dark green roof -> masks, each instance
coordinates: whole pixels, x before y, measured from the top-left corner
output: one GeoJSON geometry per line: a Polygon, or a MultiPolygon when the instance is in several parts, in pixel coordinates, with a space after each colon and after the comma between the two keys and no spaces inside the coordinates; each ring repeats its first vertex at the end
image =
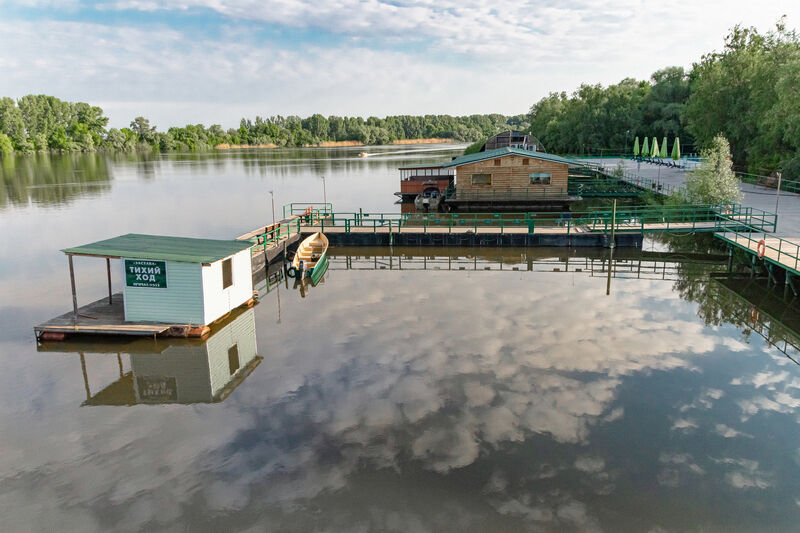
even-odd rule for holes
{"type": "Polygon", "coordinates": [[[517,148],[505,147],[484,151],[458,157],[451,161],[442,165],[443,168],[458,166],[496,158],[508,155],[516,155],[570,165],[578,164],[576,162],[556,155],[543,152],[537,152],[517,148]]]}
{"type": "Polygon", "coordinates": [[[223,259],[252,246],[248,241],[202,239],[138,234],[128,234],[89,244],[62,250],[65,254],[76,254],[106,257],[119,257],[175,261],[197,263],[210,263],[223,259]]]}
{"type": "Polygon", "coordinates": [[[436,163],[434,164],[428,164],[410,165],[397,168],[400,170],[426,169],[441,168],[443,163],[436,163]]]}

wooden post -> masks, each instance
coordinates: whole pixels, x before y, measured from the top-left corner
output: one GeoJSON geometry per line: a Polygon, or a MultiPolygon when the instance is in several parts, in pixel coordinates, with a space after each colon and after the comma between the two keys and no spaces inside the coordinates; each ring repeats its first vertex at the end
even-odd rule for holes
{"type": "Polygon", "coordinates": [[[110,258],[106,258],[107,275],[108,287],[108,295],[109,305],[112,305],[112,284],[110,264],[110,258]]]}
{"type": "Polygon", "coordinates": [[[78,308],[76,292],[76,287],[74,271],[73,258],[71,254],[68,254],[69,269],[70,273],[71,290],[73,305],[74,320],[77,321],[78,317],[78,308]]]}
{"type": "Polygon", "coordinates": [[[617,201],[615,198],[613,201],[612,215],[611,236],[610,248],[614,249],[615,245],[615,235],[616,215],[616,211],[617,201]]]}

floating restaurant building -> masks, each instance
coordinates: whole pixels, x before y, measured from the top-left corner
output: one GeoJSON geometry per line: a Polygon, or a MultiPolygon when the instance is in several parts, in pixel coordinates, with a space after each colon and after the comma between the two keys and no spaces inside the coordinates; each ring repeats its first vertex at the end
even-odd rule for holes
{"type": "Polygon", "coordinates": [[[62,250],[68,256],[73,303],[73,311],[35,327],[36,335],[77,333],[186,336],[207,334],[207,325],[253,299],[253,292],[250,241],[198,239],[136,234],[128,234],[101,241],[62,250]],[[78,308],[78,304],[73,260],[75,256],[105,258],[108,278],[108,298],[78,308]],[[123,294],[112,294],[111,259],[120,259],[123,294]]]}
{"type": "Polygon", "coordinates": [[[559,209],[566,208],[570,199],[568,191],[569,168],[578,164],[568,159],[541,151],[541,145],[539,141],[527,133],[509,130],[489,138],[476,153],[457,157],[448,162],[437,165],[425,165],[401,167],[401,191],[397,194],[405,201],[412,200],[418,195],[429,195],[436,191],[443,197],[448,208],[461,209],[493,207],[559,209]]]}

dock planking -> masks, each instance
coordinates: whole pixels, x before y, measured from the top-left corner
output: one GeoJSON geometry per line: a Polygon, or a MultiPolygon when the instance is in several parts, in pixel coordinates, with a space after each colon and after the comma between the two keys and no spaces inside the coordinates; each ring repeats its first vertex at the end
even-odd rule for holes
{"type": "Polygon", "coordinates": [[[800,238],[783,238],[760,234],[755,235],[751,232],[715,232],[715,236],[752,254],[758,255],[759,242],[764,241],[764,259],[789,271],[796,275],[800,275],[800,238]]]}
{"type": "Polygon", "coordinates": [[[151,322],[132,322],[124,320],[124,306],[122,293],[113,294],[111,305],[107,297],[93,302],[78,308],[78,313],[77,317],[70,311],[34,327],[37,338],[47,337],[51,335],[77,334],[123,335],[146,336],[203,336],[210,331],[209,327],[186,324],[151,322]]]}

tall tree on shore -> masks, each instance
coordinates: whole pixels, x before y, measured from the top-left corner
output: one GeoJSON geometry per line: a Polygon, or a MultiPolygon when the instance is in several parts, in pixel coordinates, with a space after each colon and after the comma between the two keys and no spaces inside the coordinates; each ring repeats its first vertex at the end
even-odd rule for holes
{"type": "Polygon", "coordinates": [[[687,102],[684,115],[689,130],[701,146],[710,146],[717,133],[722,132],[729,141],[733,160],[738,165],[747,166],[753,170],[774,169],[796,158],[800,147],[800,136],[792,134],[792,125],[798,116],[797,76],[792,72],[800,60],[800,36],[793,30],[787,30],[785,20],[781,19],[774,30],[761,35],[755,28],[736,26],[726,38],[723,50],[704,55],[694,66],[690,79],[691,93],[687,102]],[[795,114],[790,113],[787,120],[783,120],[782,103],[794,102],[795,114]]]}
{"type": "Polygon", "coordinates": [[[152,138],[152,134],[156,132],[156,128],[150,126],[149,120],[142,116],[137,116],[130,124],[130,129],[138,135],[141,141],[147,141],[152,138]]]}
{"type": "Polygon", "coordinates": [[[712,141],[709,147],[701,152],[703,160],[697,168],[688,174],[686,182],[686,188],[690,201],[696,203],[716,205],[739,202],[742,196],[739,187],[739,183],[732,169],[730,146],[727,140],[721,135],[716,135],[712,141]]]}

